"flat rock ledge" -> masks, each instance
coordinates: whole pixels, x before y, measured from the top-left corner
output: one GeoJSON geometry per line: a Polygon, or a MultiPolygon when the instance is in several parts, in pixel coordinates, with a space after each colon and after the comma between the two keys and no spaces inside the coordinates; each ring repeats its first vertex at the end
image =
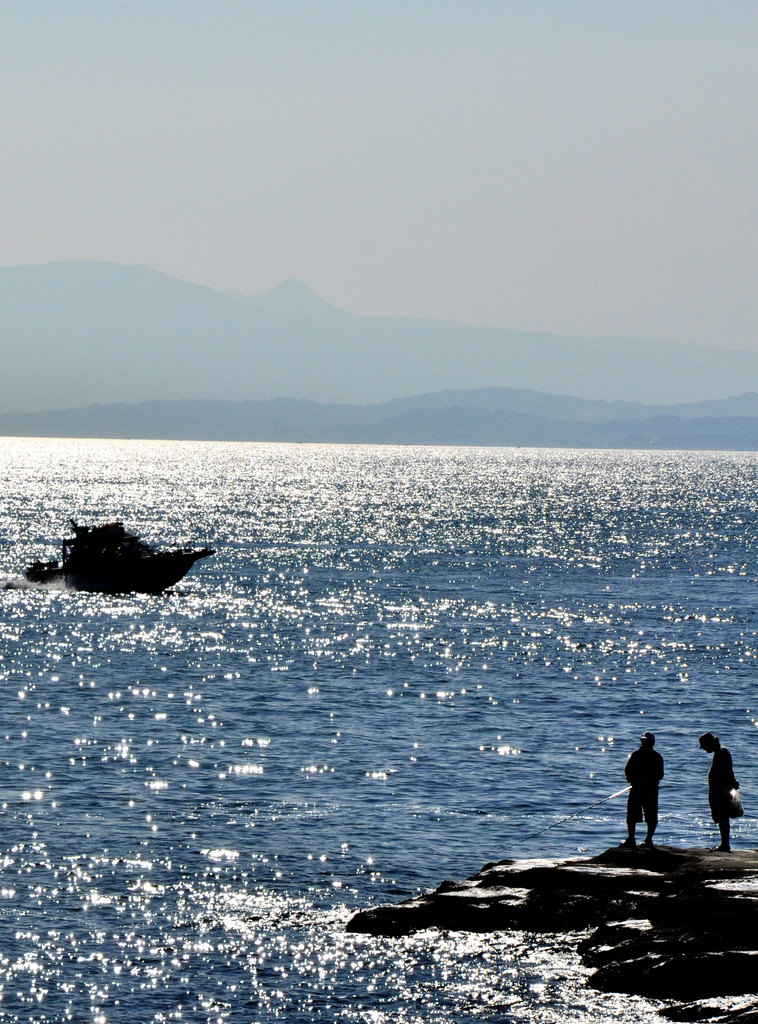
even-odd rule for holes
{"type": "Polygon", "coordinates": [[[536,933],[592,932],[578,941],[578,950],[585,964],[595,969],[588,982],[601,991],[630,993],[667,1002],[661,1013],[676,1021],[758,1022],[758,851],[717,851],[659,846],[652,849],[615,847],[596,857],[561,860],[505,860],[485,865],[480,872],[462,881],[445,881],[435,891],[395,905],[380,906],[359,912],[348,922],[347,931],[397,937],[428,928],[485,932],[513,929],[536,933]]]}

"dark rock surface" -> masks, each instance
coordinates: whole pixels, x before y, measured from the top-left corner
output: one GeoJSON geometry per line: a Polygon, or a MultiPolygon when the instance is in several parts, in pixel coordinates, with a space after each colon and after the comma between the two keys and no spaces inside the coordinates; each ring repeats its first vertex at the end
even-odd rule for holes
{"type": "Polygon", "coordinates": [[[758,999],[714,1005],[701,1002],[712,998],[758,995],[758,851],[735,851],[729,854],[709,850],[666,847],[628,849],[615,847],[596,857],[567,860],[506,860],[486,865],[480,872],[461,882],[444,881],[435,891],[396,905],[376,907],[353,916],[347,930],[396,937],[429,927],[480,932],[513,929],[531,932],[576,932],[594,929],[577,947],[585,963],[595,969],[588,983],[601,990],[623,992],[680,1003],[663,1010],[672,1020],[758,1022],[758,999]]]}

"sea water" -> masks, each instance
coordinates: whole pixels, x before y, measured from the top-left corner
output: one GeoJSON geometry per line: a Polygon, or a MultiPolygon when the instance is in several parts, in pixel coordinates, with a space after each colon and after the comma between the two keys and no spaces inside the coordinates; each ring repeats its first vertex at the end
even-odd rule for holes
{"type": "Polygon", "coordinates": [[[705,798],[708,757],[698,750],[698,733],[711,729],[731,748],[748,816],[735,827],[735,846],[757,845],[758,741],[756,726],[758,455],[728,454],[4,439],[0,444],[1,691],[0,734],[0,1018],[9,1021],[217,1022],[653,1021],[656,1003],[593,992],[570,937],[425,931],[399,940],[348,934],[344,927],[356,908],[400,900],[504,857],[593,855],[625,838],[624,798],[583,809],[624,786],[624,761],[644,730],[653,730],[666,763],[658,838],[662,843],[704,845],[717,840],[705,798]],[[117,519],[159,546],[210,543],[218,552],[164,596],[104,596],[22,585],[18,579],[28,561],[56,557],[69,515],[86,524],[117,519]]]}

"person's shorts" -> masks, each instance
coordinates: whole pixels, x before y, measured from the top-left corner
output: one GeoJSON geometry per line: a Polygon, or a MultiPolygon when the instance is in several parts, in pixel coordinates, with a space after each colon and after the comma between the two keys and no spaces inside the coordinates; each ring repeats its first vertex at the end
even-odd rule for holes
{"type": "Polygon", "coordinates": [[[709,803],[713,820],[716,824],[730,818],[731,803],[728,791],[709,793],[709,803]]]}
{"type": "Polygon", "coordinates": [[[650,792],[640,791],[634,788],[629,793],[627,808],[627,820],[637,823],[644,820],[648,825],[658,821],[658,791],[650,792]]]}

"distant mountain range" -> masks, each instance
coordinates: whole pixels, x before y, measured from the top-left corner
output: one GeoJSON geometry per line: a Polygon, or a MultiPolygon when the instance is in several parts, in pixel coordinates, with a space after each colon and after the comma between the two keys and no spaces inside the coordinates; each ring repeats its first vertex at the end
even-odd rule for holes
{"type": "Polygon", "coordinates": [[[37,413],[6,414],[0,417],[0,435],[74,437],[391,444],[733,450],[758,450],[758,393],[750,392],[734,398],[666,406],[650,406],[629,402],[605,402],[517,389],[487,388],[478,390],[434,393],[372,405],[323,404],[305,400],[282,399],[235,402],[215,400],[152,401],[136,404],[120,403],[37,413]]]}
{"type": "MultiPolygon", "coordinates": [[[[282,396],[322,403],[381,403],[414,395],[497,387],[576,395],[582,398],[665,404],[720,398],[758,388],[758,353],[626,339],[581,339],[428,320],[358,316],[333,307],[294,279],[262,295],[248,297],[175,280],[147,267],[91,262],[72,262],[0,268],[0,413],[67,409],[99,403],[139,403],[153,399],[272,400],[282,396]]],[[[490,412],[528,411],[494,408],[490,412]]],[[[552,415],[532,408],[529,414],[552,415]]]]}

